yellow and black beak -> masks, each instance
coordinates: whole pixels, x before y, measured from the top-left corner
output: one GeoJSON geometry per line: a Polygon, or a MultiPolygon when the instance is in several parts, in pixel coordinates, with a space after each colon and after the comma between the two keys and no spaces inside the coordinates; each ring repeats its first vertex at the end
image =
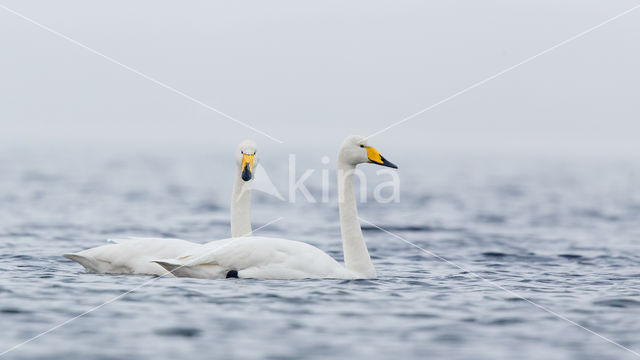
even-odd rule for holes
{"type": "Polygon", "coordinates": [[[241,176],[244,181],[248,181],[252,179],[253,177],[253,166],[254,154],[244,154],[243,152],[242,162],[241,166],[242,172],[241,176]]]}
{"type": "Polygon", "coordinates": [[[390,162],[380,155],[378,151],[374,148],[373,147],[365,146],[365,148],[367,152],[367,156],[370,163],[372,163],[397,169],[398,167],[394,164],[390,162]]]}

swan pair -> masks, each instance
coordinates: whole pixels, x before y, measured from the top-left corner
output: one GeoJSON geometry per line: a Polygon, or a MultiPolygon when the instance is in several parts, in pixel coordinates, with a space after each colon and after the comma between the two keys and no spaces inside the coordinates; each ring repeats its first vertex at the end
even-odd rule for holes
{"type": "Polygon", "coordinates": [[[368,279],[376,277],[376,271],[371,261],[358,219],[354,187],[355,167],[360,163],[370,163],[394,168],[398,168],[386,159],[361,136],[349,136],[343,143],[339,151],[337,165],[337,175],[339,198],[339,213],[344,256],[344,266],[323,251],[307,243],[284,239],[251,236],[250,213],[250,191],[246,191],[246,186],[250,187],[257,159],[255,143],[243,142],[236,154],[238,165],[231,206],[231,218],[232,238],[215,241],[202,245],[176,239],[134,238],[112,240],[116,243],[64,256],[81,264],[89,271],[103,273],[164,275],[168,272],[178,277],[219,278],[235,277],[244,278],[273,279],[333,278],[346,279],[368,279]]]}

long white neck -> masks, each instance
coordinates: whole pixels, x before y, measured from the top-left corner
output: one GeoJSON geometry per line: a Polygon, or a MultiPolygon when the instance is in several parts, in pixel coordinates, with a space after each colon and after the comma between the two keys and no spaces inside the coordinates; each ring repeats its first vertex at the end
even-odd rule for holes
{"type": "Polygon", "coordinates": [[[366,244],[364,240],[358,217],[354,188],[354,178],[355,166],[339,161],[338,164],[338,176],[339,213],[345,265],[347,269],[367,278],[376,278],[376,272],[371,261],[366,244]]]}
{"type": "Polygon", "coordinates": [[[234,183],[230,209],[231,225],[231,231],[232,237],[252,236],[252,232],[250,216],[251,190],[253,183],[253,179],[247,182],[242,180],[240,170],[238,169],[234,183]]]}

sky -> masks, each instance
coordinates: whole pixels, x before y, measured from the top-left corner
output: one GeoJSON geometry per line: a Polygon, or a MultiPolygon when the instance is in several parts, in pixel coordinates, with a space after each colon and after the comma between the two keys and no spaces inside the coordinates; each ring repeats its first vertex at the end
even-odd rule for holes
{"type": "MultiPolygon", "coordinates": [[[[635,1],[568,0],[350,1],[111,1],[107,2],[3,0],[0,4],[62,34],[140,73],[136,73],[42,28],[0,7],[0,143],[36,146],[43,144],[149,144],[167,146],[186,144],[210,144],[233,146],[246,137],[268,147],[306,146],[336,148],[348,134],[369,135],[554,46],[637,5],[635,1]],[[214,108],[279,140],[282,145],[209,109],[214,108]]],[[[640,8],[370,139],[374,143],[414,150],[448,148],[452,149],[589,154],[640,154],[640,40],[640,8]]]]}

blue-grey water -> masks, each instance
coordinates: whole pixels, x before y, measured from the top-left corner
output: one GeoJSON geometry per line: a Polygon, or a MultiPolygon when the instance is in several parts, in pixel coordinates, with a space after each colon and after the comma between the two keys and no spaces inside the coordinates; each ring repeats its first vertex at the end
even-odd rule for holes
{"type": "MultiPolygon", "coordinates": [[[[240,279],[212,280],[90,274],[60,255],[104,244],[107,238],[129,235],[183,238],[201,243],[229,236],[228,213],[233,166],[231,152],[199,147],[181,149],[54,147],[33,149],[7,147],[0,154],[0,353],[130,290],[136,290],[3,355],[2,359],[105,359],[324,358],[551,359],[632,359],[636,355],[529,303],[524,298],[638,353],[640,346],[640,163],[631,160],[494,154],[452,154],[384,149],[383,155],[400,166],[400,203],[379,204],[371,199],[376,184],[389,180],[389,175],[376,175],[377,168],[368,165],[369,202],[359,204],[361,217],[422,248],[425,252],[371,225],[364,225],[364,234],[379,275],[377,280],[329,280],[267,281],[240,279]],[[440,255],[461,268],[427,253],[440,255]]],[[[332,150],[326,167],[320,160],[321,152],[299,155],[298,176],[307,168],[317,168],[308,184],[318,203],[308,203],[299,192],[295,204],[257,193],[252,204],[254,228],[283,216],[282,220],[260,230],[259,234],[307,241],[342,260],[336,202],[321,202],[321,172],[334,166],[332,150]]],[[[262,153],[262,162],[273,182],[287,199],[287,153],[262,153]]],[[[331,176],[330,199],[336,197],[331,176]]]]}

